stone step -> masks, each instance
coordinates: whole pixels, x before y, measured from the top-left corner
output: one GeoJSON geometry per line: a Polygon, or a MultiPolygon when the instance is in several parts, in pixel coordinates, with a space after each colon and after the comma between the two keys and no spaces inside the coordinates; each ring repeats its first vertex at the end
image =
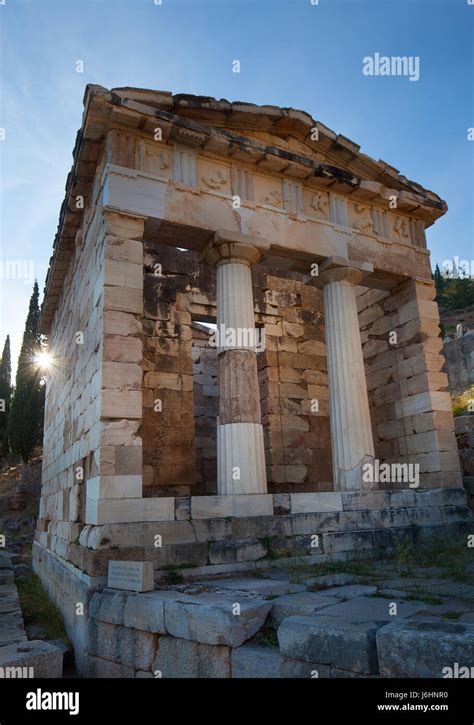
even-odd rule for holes
{"type": "Polygon", "coordinates": [[[474,673],[474,624],[448,622],[408,621],[392,622],[377,631],[376,638],[381,677],[412,678],[472,677],[474,673]]]}
{"type": "Polygon", "coordinates": [[[375,639],[376,632],[384,623],[333,616],[322,613],[310,616],[293,616],[284,620],[278,629],[277,635],[282,654],[295,659],[299,659],[309,662],[319,662],[340,669],[365,674],[378,674],[378,666],[375,639]]]}

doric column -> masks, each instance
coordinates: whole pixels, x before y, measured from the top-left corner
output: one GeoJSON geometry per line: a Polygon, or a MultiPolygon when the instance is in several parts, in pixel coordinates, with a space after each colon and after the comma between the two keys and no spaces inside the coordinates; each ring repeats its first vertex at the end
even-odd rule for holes
{"type": "Polygon", "coordinates": [[[338,491],[351,491],[361,489],[372,488],[373,484],[364,483],[362,465],[374,461],[374,448],[356,302],[355,286],[360,283],[364,275],[362,270],[350,265],[327,269],[323,264],[320,273],[315,282],[316,286],[323,287],[325,315],[325,329],[328,365],[330,414],[333,461],[334,489],[338,491]]]}
{"type": "Polygon", "coordinates": [[[255,325],[251,273],[251,266],[261,257],[261,250],[241,235],[234,234],[216,235],[203,253],[203,258],[207,263],[216,265],[217,309],[217,329],[216,340],[218,351],[219,411],[217,430],[217,490],[220,495],[266,493],[266,481],[263,430],[261,423],[260,399],[257,370],[255,325]]]}

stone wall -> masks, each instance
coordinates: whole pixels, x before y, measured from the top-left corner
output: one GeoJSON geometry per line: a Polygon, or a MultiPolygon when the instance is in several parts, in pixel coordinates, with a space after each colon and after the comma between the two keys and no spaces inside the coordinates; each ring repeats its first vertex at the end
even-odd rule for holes
{"type": "Polygon", "coordinates": [[[468,504],[473,511],[474,509],[474,415],[463,415],[454,418],[456,439],[460,454],[464,484],[467,495],[468,504]]]}
{"type": "Polygon", "coordinates": [[[78,235],[76,255],[67,276],[62,299],[54,321],[49,351],[57,362],[49,378],[46,399],[42,492],[36,539],[53,551],[62,544],[59,539],[71,542],[77,539],[83,523],[98,521],[109,499],[141,497],[142,488],[142,457],[139,430],[142,412],[142,346],[140,317],[143,305],[143,252],[142,245],[143,221],[127,215],[95,213],[93,205],[85,217],[85,233],[78,235]]]}
{"type": "Polygon", "coordinates": [[[193,386],[194,411],[195,419],[195,444],[198,491],[203,494],[216,494],[217,490],[216,485],[217,477],[216,422],[218,411],[217,348],[209,346],[210,329],[198,323],[193,323],[192,330],[193,386]]]}
{"type": "MultiPolygon", "coordinates": [[[[359,317],[376,457],[389,463],[410,463],[419,465],[420,487],[458,486],[461,480],[458,454],[456,445],[450,395],[446,390],[448,381],[443,369],[442,341],[439,335],[439,314],[437,305],[434,301],[435,289],[430,281],[410,280],[401,284],[390,293],[382,291],[361,289],[358,298],[359,317]]],[[[393,481],[380,487],[394,487],[393,481]]]]}
{"type": "Polygon", "coordinates": [[[448,376],[449,384],[449,390],[453,393],[461,393],[469,389],[474,385],[474,331],[469,331],[460,338],[448,339],[444,340],[443,350],[446,360],[446,365],[445,369],[448,376]]]}
{"type": "Polygon", "coordinates": [[[105,236],[101,228],[100,213],[96,213],[66,275],[62,296],[53,321],[50,349],[51,353],[59,362],[47,379],[44,425],[42,489],[37,536],[46,544],[48,521],[72,522],[85,521],[85,481],[98,475],[99,465],[97,454],[100,443],[100,413],[101,371],[103,347],[103,298],[101,286],[105,256],[105,236]],[[78,333],[83,335],[83,342],[78,345],[78,333]],[[76,476],[77,467],[83,470],[83,475],[76,476]]]}

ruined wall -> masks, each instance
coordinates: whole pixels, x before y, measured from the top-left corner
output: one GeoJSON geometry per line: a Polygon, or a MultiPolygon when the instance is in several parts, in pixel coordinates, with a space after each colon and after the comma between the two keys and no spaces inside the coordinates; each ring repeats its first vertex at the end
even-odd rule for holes
{"type": "MultiPolygon", "coordinates": [[[[461,482],[450,396],[446,391],[448,381],[443,369],[442,341],[439,335],[439,314],[437,305],[434,301],[435,291],[433,283],[425,280],[411,279],[394,288],[391,293],[360,288],[358,298],[359,317],[376,457],[389,463],[419,463],[420,487],[458,486],[461,482]]],[[[379,484],[381,488],[397,487],[396,483],[379,484]]]]}
{"type": "MultiPolygon", "coordinates": [[[[215,491],[215,421],[217,398],[215,350],[209,349],[194,354],[194,374],[193,380],[192,321],[216,322],[215,270],[199,264],[197,254],[191,251],[184,252],[145,241],[144,321],[144,399],[142,432],[144,449],[144,496],[206,494],[215,491]],[[154,407],[157,400],[162,400],[162,410],[157,412],[154,407]]],[[[269,492],[331,490],[331,454],[328,409],[327,368],[321,291],[303,285],[301,281],[268,274],[262,266],[252,270],[256,325],[265,329],[264,350],[257,354],[269,492]]]]}

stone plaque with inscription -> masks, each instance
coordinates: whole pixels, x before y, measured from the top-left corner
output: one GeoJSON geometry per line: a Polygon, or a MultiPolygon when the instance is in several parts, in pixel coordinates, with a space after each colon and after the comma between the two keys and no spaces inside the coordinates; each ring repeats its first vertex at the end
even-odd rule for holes
{"type": "Polygon", "coordinates": [[[109,561],[108,576],[107,586],[110,588],[122,589],[141,592],[154,590],[154,581],[153,564],[149,562],[125,561],[109,561]]]}

